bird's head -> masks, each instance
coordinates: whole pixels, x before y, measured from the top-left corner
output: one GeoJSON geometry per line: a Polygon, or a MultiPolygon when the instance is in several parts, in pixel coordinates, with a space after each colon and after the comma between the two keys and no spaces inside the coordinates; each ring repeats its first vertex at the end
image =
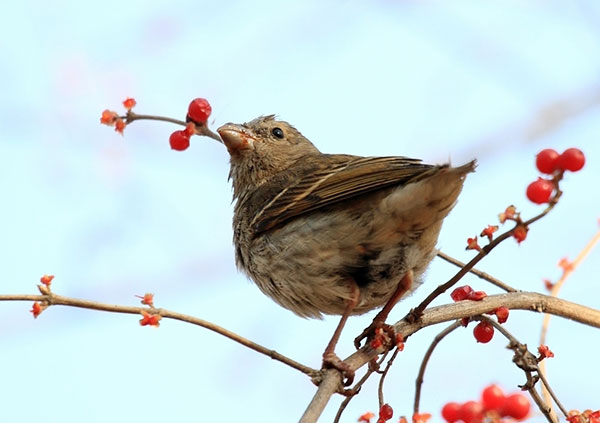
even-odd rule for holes
{"type": "Polygon", "coordinates": [[[274,115],[259,117],[249,122],[242,124],[227,123],[217,130],[229,152],[231,159],[230,177],[233,181],[234,189],[234,196],[238,198],[239,190],[259,185],[279,172],[288,168],[301,158],[313,154],[320,154],[319,150],[295,128],[287,122],[276,120],[274,115]]]}

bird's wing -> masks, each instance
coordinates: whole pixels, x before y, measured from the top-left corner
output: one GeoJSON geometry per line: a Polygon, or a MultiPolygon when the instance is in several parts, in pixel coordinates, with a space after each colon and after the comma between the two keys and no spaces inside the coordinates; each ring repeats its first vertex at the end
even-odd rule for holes
{"type": "Polygon", "coordinates": [[[263,206],[258,206],[250,225],[256,234],[266,231],[292,218],[323,207],[389,186],[406,184],[428,176],[440,166],[424,165],[420,160],[403,157],[363,157],[343,155],[322,155],[313,159],[307,158],[305,166],[294,166],[287,171],[260,187],[255,198],[263,206]]]}

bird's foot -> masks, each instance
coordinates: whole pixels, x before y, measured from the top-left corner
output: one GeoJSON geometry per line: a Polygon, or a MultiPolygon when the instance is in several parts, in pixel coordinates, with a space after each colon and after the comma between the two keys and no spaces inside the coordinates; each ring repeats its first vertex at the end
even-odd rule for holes
{"type": "Polygon", "coordinates": [[[362,340],[366,338],[366,344],[369,344],[373,349],[377,349],[383,346],[391,346],[392,341],[396,339],[396,333],[393,326],[375,318],[372,323],[366,328],[363,331],[360,335],[355,338],[354,344],[357,349],[360,349],[362,340]]]}
{"type": "Polygon", "coordinates": [[[323,355],[323,363],[322,367],[325,369],[330,368],[334,368],[338,370],[342,373],[342,380],[344,386],[349,386],[353,383],[355,375],[355,370],[351,369],[349,365],[339,358],[335,353],[331,352],[325,352],[323,355]]]}

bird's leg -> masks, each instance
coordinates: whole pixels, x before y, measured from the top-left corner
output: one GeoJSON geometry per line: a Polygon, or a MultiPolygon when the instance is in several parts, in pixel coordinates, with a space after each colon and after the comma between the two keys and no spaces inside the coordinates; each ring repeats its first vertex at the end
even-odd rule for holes
{"type": "Polygon", "coordinates": [[[341,371],[344,378],[344,386],[349,386],[353,381],[355,372],[335,354],[335,348],[339,339],[346,322],[358,302],[360,291],[358,287],[355,283],[351,283],[351,296],[347,301],[346,306],[332,337],[323,354],[323,368],[335,368],[341,371]]]}
{"type": "Polygon", "coordinates": [[[366,328],[363,331],[354,341],[355,347],[359,349],[362,340],[366,338],[369,339],[373,337],[378,329],[383,329],[390,339],[395,339],[395,332],[392,326],[385,324],[385,322],[390,312],[395,305],[404,294],[410,290],[413,282],[413,271],[409,270],[403,278],[399,282],[393,294],[388,301],[380,311],[374,318],[371,324],[366,328]]]}

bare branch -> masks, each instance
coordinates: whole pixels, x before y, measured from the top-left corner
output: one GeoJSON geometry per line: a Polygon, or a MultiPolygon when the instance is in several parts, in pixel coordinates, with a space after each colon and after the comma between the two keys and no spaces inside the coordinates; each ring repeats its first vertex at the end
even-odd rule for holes
{"type": "Polygon", "coordinates": [[[461,326],[460,321],[457,321],[452,324],[436,335],[425,354],[422,361],[419,371],[418,375],[415,382],[415,396],[413,410],[414,414],[418,413],[421,394],[421,390],[424,379],[424,374],[429,360],[433,352],[441,340],[446,336],[456,329],[461,326]]]}
{"type": "MultiPolygon", "coordinates": [[[[425,327],[466,317],[471,317],[484,314],[502,306],[515,310],[525,310],[539,312],[544,312],[559,316],[600,329],[600,311],[560,299],[537,293],[525,292],[509,293],[489,296],[480,301],[465,301],[431,308],[425,311],[420,320],[410,323],[405,320],[401,320],[394,325],[395,332],[403,334],[405,340],[412,334],[425,327]]],[[[332,395],[340,389],[341,379],[341,373],[335,369],[329,369],[324,372],[322,381],[317,391],[301,419],[301,423],[314,423],[322,412],[332,395]]],[[[378,354],[367,346],[345,358],[344,362],[348,364],[351,369],[357,370],[378,354]]]]}
{"type": "Polygon", "coordinates": [[[211,330],[253,350],[283,363],[308,375],[312,378],[318,377],[319,371],[306,366],[287,357],[239,335],[220,326],[202,319],[188,315],[160,308],[137,307],[109,304],[86,300],[62,296],[52,293],[45,295],[0,295],[0,301],[37,301],[49,306],[55,305],[59,305],[117,313],[134,314],[141,314],[143,311],[150,314],[156,314],[164,318],[178,320],[196,325],[211,330]]]}
{"type": "Polygon", "coordinates": [[[340,405],[335,417],[333,423],[339,423],[343,412],[349,403],[360,390],[362,386],[368,379],[379,367],[388,355],[389,350],[382,355],[377,363],[373,366],[370,365],[367,371],[363,377],[358,381],[352,389],[354,395],[348,395],[340,405]]]}

